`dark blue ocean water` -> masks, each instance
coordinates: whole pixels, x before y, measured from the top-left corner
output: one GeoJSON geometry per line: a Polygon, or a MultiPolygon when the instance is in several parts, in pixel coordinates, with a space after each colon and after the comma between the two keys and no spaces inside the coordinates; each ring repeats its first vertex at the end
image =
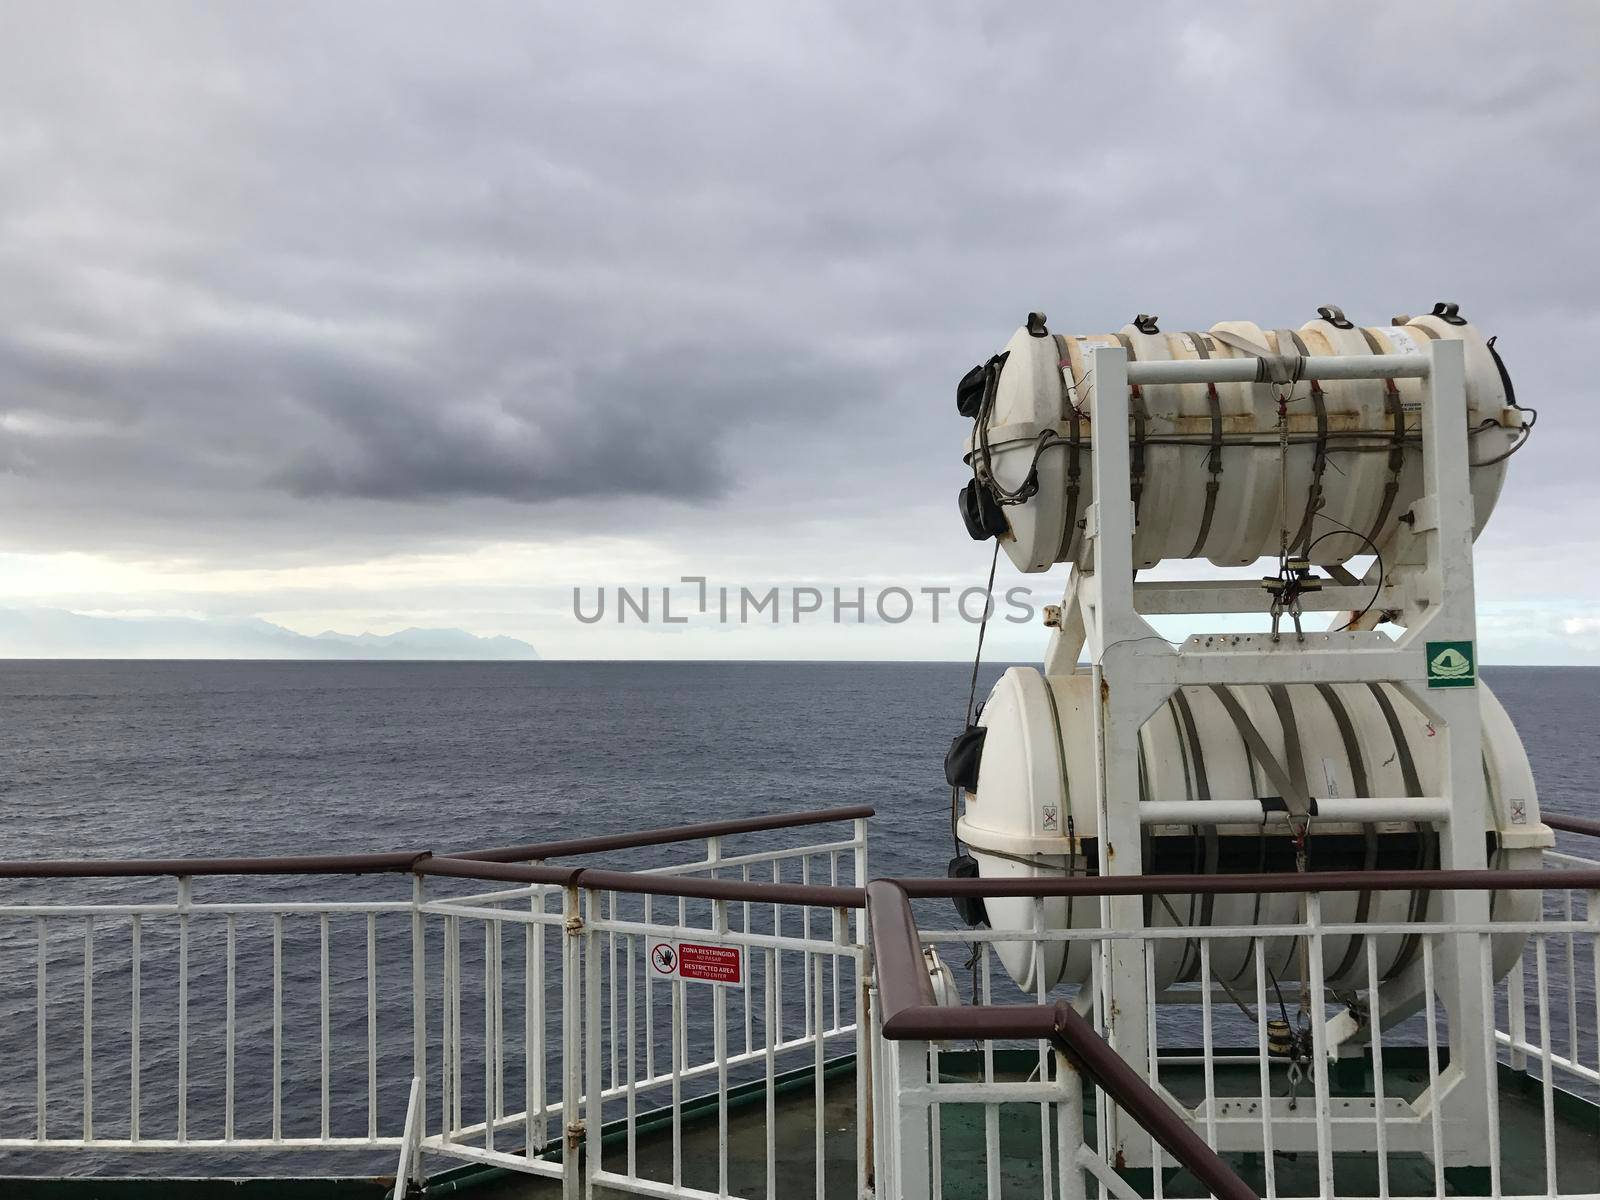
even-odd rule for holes
{"type": "MultiPolygon", "coordinates": [[[[941,755],[962,720],[970,668],[965,664],[81,662],[6,661],[0,672],[0,858],[262,854],[428,848],[437,850],[847,804],[874,804],[874,869],[889,874],[939,872],[948,842],[941,755]]],[[[1545,807],[1592,812],[1600,766],[1600,668],[1489,668],[1484,674],[1509,710],[1529,751],[1545,807]]],[[[1001,669],[987,666],[980,677],[980,696],[1001,669]]]]}
{"type": "Polygon", "coordinates": [[[438,850],[848,804],[875,803],[882,813],[878,865],[890,873],[940,870],[948,797],[942,783],[942,748],[961,725],[969,667],[951,664],[512,663],[0,663],[0,793],[9,812],[29,815],[0,826],[0,857],[321,852],[423,848],[438,850]]]}
{"type": "MultiPolygon", "coordinates": [[[[873,874],[942,874],[950,849],[942,753],[962,721],[970,666],[964,664],[9,662],[0,672],[0,858],[245,855],[466,848],[849,804],[876,805],[871,837],[873,874]]],[[[1595,815],[1600,759],[1600,669],[1500,668],[1484,672],[1523,734],[1546,808],[1595,815]]],[[[0,1135],[25,1136],[32,1131],[35,934],[30,922],[0,920],[0,1135]]],[[[170,1051],[156,1035],[171,1024],[172,931],[151,925],[146,934],[147,1105],[169,1106],[170,1051]]],[[[107,928],[97,933],[97,1035],[111,1065],[128,1026],[126,930],[107,928]]],[[[52,975],[49,1057],[52,1080],[80,1071],[81,1000],[52,975]]],[[[336,928],[335,973],[359,999],[364,967],[360,927],[336,928]]],[[[196,1111],[215,1112],[218,1046],[203,1036],[193,1053],[196,1111]]],[[[316,930],[293,931],[285,948],[291,987],[313,987],[316,930]]],[[[241,1011],[253,1004],[241,1089],[263,1089],[261,997],[241,997],[241,1011]]],[[[202,1017],[218,995],[215,930],[192,988],[202,1017]]],[[[99,1104],[101,1126],[127,1125],[126,1065],[99,1104]]],[[[68,898],[58,889],[0,881],[0,903],[68,898]]],[[[384,1069],[384,1107],[390,1110],[405,1085],[404,1043],[384,1069]]],[[[81,937],[53,939],[49,957],[68,973],[81,963],[81,937]]],[[[145,885],[94,885],[94,895],[169,899],[145,885]]],[[[240,956],[267,952],[266,930],[240,928],[240,956]]],[[[285,1122],[315,1119],[315,1096],[288,1099],[285,1122]]],[[[247,888],[257,897],[286,897],[294,882],[266,881],[247,888]]],[[[334,1024],[359,1037],[358,1003],[338,1010],[334,1024]]],[[[316,1031],[299,1027],[288,1050],[315,1054],[316,1031]]],[[[49,1164],[0,1155],[0,1175],[49,1164]]],[[[362,1093],[363,1066],[353,1063],[347,1090],[362,1093]]],[[[980,676],[980,696],[1001,668],[990,666],[980,676]]]]}

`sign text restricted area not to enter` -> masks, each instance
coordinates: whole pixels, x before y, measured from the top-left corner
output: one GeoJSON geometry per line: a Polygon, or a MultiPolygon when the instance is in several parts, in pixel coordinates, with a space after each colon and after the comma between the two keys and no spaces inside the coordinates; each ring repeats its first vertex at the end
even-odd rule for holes
{"type": "Polygon", "coordinates": [[[682,941],[663,941],[652,943],[650,954],[651,969],[657,977],[674,978],[685,981],[738,987],[744,984],[744,953],[741,947],[682,941]]]}

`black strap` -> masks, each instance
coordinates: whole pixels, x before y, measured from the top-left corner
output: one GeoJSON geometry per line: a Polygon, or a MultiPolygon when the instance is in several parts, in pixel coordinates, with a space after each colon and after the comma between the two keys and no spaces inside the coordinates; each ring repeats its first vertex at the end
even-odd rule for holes
{"type": "Polygon", "coordinates": [[[1069,425],[1066,492],[1063,529],[1056,559],[1062,561],[1069,559],[1069,552],[1076,533],[1076,516],[1081,494],[1081,416],[1077,407],[1073,404],[1067,382],[1067,374],[1071,372],[1069,345],[1066,336],[1057,334],[1053,336],[1058,347],[1062,386],[1062,402],[1069,425]]]}
{"type": "MultiPolygon", "coordinates": [[[[1277,759],[1229,688],[1224,685],[1213,684],[1209,687],[1218,696],[1244,742],[1265,771],[1269,780],[1278,791],[1287,812],[1302,830],[1306,821],[1316,813],[1307,791],[1298,735],[1291,708],[1285,711],[1288,701],[1281,685],[1272,685],[1270,693],[1283,723],[1286,751],[1291,763],[1287,770],[1277,759]]],[[[1263,810],[1267,811],[1267,802],[1263,800],[1263,810]]]]}
{"type": "MultiPolygon", "coordinates": [[[[1146,730],[1141,728],[1136,735],[1138,784],[1138,799],[1141,804],[1147,802],[1150,796],[1146,747],[1146,730]]],[[[1146,869],[1153,862],[1152,847],[1152,836],[1149,826],[1141,824],[1140,843],[1140,859],[1141,869],[1146,869]]],[[[1144,926],[1149,928],[1153,923],[1155,895],[1147,892],[1142,898],[1142,918],[1144,926]]]]}
{"type": "MultiPolygon", "coordinates": [[[[1052,725],[1057,754],[1057,763],[1061,781],[1061,801],[1057,824],[1057,834],[1067,838],[1067,851],[1064,857],[1066,873],[1069,877],[1073,875],[1079,850],[1075,829],[1064,736],[1057,702],[1049,679],[1045,677],[1043,684],[1052,719],[1052,725]]],[[[1066,926],[1069,930],[1073,926],[1074,896],[1067,897],[1066,926]]],[[[1069,944],[1064,952],[1064,960],[1070,957],[1071,949],[1069,944]]]]}
{"type": "MultiPolygon", "coordinates": [[[[1323,506],[1324,498],[1323,480],[1327,462],[1328,436],[1328,421],[1325,397],[1319,381],[1314,378],[1310,380],[1310,398],[1313,406],[1317,428],[1317,438],[1314,448],[1311,479],[1308,489],[1307,501],[1300,526],[1291,543],[1302,555],[1308,550],[1312,535],[1312,526],[1315,515],[1323,506]]],[[[1310,359],[1308,349],[1298,333],[1288,329],[1280,331],[1279,352],[1283,352],[1282,340],[1285,335],[1291,340],[1302,358],[1310,359]]]]}
{"type": "MultiPolygon", "coordinates": [[[[1223,441],[1223,430],[1220,398],[1213,381],[1206,384],[1207,399],[1211,418],[1211,437],[1208,464],[1210,478],[1207,484],[1202,519],[1194,545],[1186,557],[1191,558],[1201,557],[1215,513],[1223,465],[1222,453],[1223,441]]],[[[1199,357],[1204,361],[1210,357],[1205,336],[1196,331],[1184,335],[1191,340],[1199,357]]]]}
{"type": "MultiPolygon", "coordinates": [[[[1130,387],[1130,406],[1133,422],[1133,439],[1130,449],[1131,480],[1130,485],[1131,498],[1134,506],[1134,523],[1137,528],[1144,481],[1146,424],[1147,416],[1140,386],[1133,383],[1130,387]]],[[[1118,332],[1115,336],[1124,349],[1130,363],[1137,361],[1136,354],[1130,338],[1126,334],[1118,332]]]]}
{"type": "MultiPolygon", "coordinates": [[[[1191,707],[1182,688],[1176,690],[1169,702],[1174,712],[1175,722],[1181,730],[1180,748],[1187,746],[1185,757],[1186,783],[1189,778],[1189,764],[1192,763],[1194,797],[1203,803],[1212,799],[1202,746],[1191,707]]],[[[1217,873],[1219,854],[1219,839],[1215,823],[1198,827],[1203,857],[1199,865],[1201,874],[1217,873]]],[[[1198,976],[1200,963],[1197,943],[1186,942],[1184,956],[1177,977],[1179,982],[1187,982],[1198,976]],[[1192,965],[1190,961],[1191,947],[1195,951],[1192,965]]],[[[1210,927],[1214,918],[1215,896],[1209,893],[1199,898],[1199,918],[1195,920],[1195,898],[1191,896],[1191,923],[1210,927]]]]}
{"type": "MultiPolygon", "coordinates": [[[[1402,725],[1382,684],[1368,683],[1368,688],[1380,707],[1396,751],[1407,797],[1415,798],[1423,795],[1420,780],[1402,725]]],[[[1393,978],[1410,965],[1420,947],[1420,934],[1406,934],[1393,963],[1384,976],[1385,981],[1393,978]]],[[[1416,869],[1430,869],[1435,842],[1419,824],[1418,833],[1419,845],[1416,869]]],[[[1412,895],[1408,919],[1413,924],[1425,921],[1430,893],[1416,890],[1412,895]]]]}
{"type": "Polygon", "coordinates": [[[1514,386],[1506,366],[1496,347],[1497,335],[1489,338],[1486,345],[1495,363],[1504,391],[1506,405],[1520,410],[1521,406],[1517,404],[1514,386]]]}
{"type": "MultiPolygon", "coordinates": [[[[1388,462],[1390,477],[1386,483],[1378,514],[1368,534],[1370,545],[1376,547],[1398,491],[1400,475],[1404,464],[1404,447],[1405,425],[1404,410],[1396,383],[1393,379],[1385,379],[1385,402],[1392,424],[1392,441],[1388,462]]],[[[1360,330],[1372,353],[1376,355],[1384,353],[1371,331],[1362,326],[1360,330]]]]}
{"type": "Polygon", "coordinates": [[[1296,798],[1304,802],[1304,817],[1315,813],[1314,801],[1310,797],[1302,745],[1299,735],[1297,719],[1286,687],[1281,684],[1270,684],[1268,694],[1281,724],[1284,742],[1286,765],[1294,790],[1292,794],[1286,791],[1284,797],[1292,813],[1296,798]]]}
{"type": "MultiPolygon", "coordinates": [[[[1183,775],[1185,802],[1194,802],[1194,787],[1190,764],[1189,750],[1173,699],[1169,697],[1164,707],[1172,721],[1183,775]]],[[[1191,956],[1195,948],[1194,938],[1184,940],[1183,954],[1174,977],[1175,981],[1186,982],[1191,956]]],[[[1198,826],[1191,824],[1190,846],[1192,853],[1190,870],[1197,874],[1201,871],[1202,863],[1198,826]]],[[[1187,927],[1194,928],[1197,924],[1197,895],[1189,894],[1187,927]]],[[[1177,921],[1177,914],[1167,905],[1169,913],[1177,921]]]]}
{"type": "MultiPolygon", "coordinates": [[[[1249,740],[1242,738],[1242,747],[1244,751],[1251,796],[1261,802],[1265,814],[1267,802],[1262,797],[1256,769],[1256,760],[1249,740]]],[[[1246,976],[1253,968],[1256,952],[1256,939],[1251,938],[1246,943],[1246,953],[1237,972],[1230,978],[1229,983],[1236,983],[1246,976]]],[[[1258,839],[1258,849],[1257,872],[1265,872],[1267,859],[1267,840],[1265,832],[1265,818],[1258,839]]],[[[1263,893],[1253,893],[1253,909],[1250,924],[1255,925],[1261,923],[1263,893]]],[[[1217,685],[1211,685],[1214,691],[1217,685]]]]}
{"type": "MultiPolygon", "coordinates": [[[[1369,795],[1368,780],[1361,748],[1348,712],[1334,687],[1325,683],[1316,683],[1315,687],[1325,702],[1337,727],[1352,776],[1352,795],[1364,798],[1369,795]]],[[[1328,978],[1330,982],[1338,982],[1354,968],[1363,945],[1363,935],[1355,934],[1348,941],[1344,955],[1328,978]]],[[[1365,822],[1362,826],[1364,845],[1363,871],[1376,870],[1378,845],[1375,824],[1365,822]]],[[[1372,896],[1371,890],[1359,892],[1353,924],[1365,924],[1369,918],[1372,896]]]]}

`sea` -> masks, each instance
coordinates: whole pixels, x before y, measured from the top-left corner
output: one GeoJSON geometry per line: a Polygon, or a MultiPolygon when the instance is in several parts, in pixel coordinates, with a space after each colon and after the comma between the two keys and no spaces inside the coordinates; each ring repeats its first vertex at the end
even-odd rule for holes
{"type": "MultiPolygon", "coordinates": [[[[972,666],[960,663],[0,661],[0,859],[269,855],[466,849],[847,805],[872,805],[871,874],[943,875],[951,850],[943,752],[964,723],[972,666]]],[[[1541,805],[1553,811],[1600,816],[1600,668],[1496,667],[1482,672],[1513,717],[1533,763],[1541,805]]],[[[0,1137],[32,1136],[36,1082],[37,929],[0,909],[0,1137]]],[[[95,999],[100,1128],[126,1131],[132,1110],[127,1064],[116,1061],[130,1025],[128,924],[98,930],[95,999]]],[[[82,1093],[82,996],[68,976],[82,970],[82,932],[51,932],[47,947],[47,1063],[52,1086],[82,1093]]],[[[175,934],[147,921],[143,972],[147,1130],[172,1104],[166,1061],[175,934]]],[[[262,1089],[267,1069],[259,975],[241,976],[241,1086],[262,1089]]],[[[95,882],[70,886],[0,880],[0,905],[79,898],[151,898],[151,885],[95,882]]],[[[217,1113],[218,1047],[193,1051],[190,1104],[202,1124],[217,1113]]],[[[314,988],[315,929],[286,948],[296,985],[314,988]]],[[[0,1154],[0,1175],[59,1170],[63,1164],[34,1153],[0,1154]]],[[[357,928],[336,955],[338,972],[356,989],[364,965],[357,928]]],[[[320,1106],[314,1093],[286,1097],[285,1126],[314,1126],[320,1106]]],[[[218,999],[215,953],[191,984],[201,1017],[218,999]]],[[[383,1082],[385,1112],[404,1099],[403,1045],[383,1082]]],[[[52,1134],[66,1136],[81,1117],[81,1101],[67,1097],[52,1112],[52,1134]]],[[[263,951],[266,933],[241,922],[240,953],[263,951]]],[[[315,1028],[295,1031],[289,1051],[315,1054],[315,1028]]],[[[256,898],[282,896],[301,882],[254,883],[256,898]]],[[[978,672],[980,698],[1004,667],[991,663],[978,672]]],[[[334,1016],[336,1027],[359,1020],[357,1005],[334,1016]]],[[[159,1170],[145,1158],[118,1170],[159,1170]]]]}

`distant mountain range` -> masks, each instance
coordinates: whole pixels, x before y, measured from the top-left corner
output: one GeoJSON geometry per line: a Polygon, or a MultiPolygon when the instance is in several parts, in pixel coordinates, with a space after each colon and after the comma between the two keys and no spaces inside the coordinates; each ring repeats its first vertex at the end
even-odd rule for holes
{"type": "Polygon", "coordinates": [[[384,635],[368,633],[352,635],[329,631],[311,637],[256,618],[201,619],[160,617],[142,618],[92,616],[50,608],[0,609],[0,657],[318,659],[335,660],[538,660],[539,654],[531,644],[507,636],[481,637],[455,628],[411,628],[384,635]]]}

